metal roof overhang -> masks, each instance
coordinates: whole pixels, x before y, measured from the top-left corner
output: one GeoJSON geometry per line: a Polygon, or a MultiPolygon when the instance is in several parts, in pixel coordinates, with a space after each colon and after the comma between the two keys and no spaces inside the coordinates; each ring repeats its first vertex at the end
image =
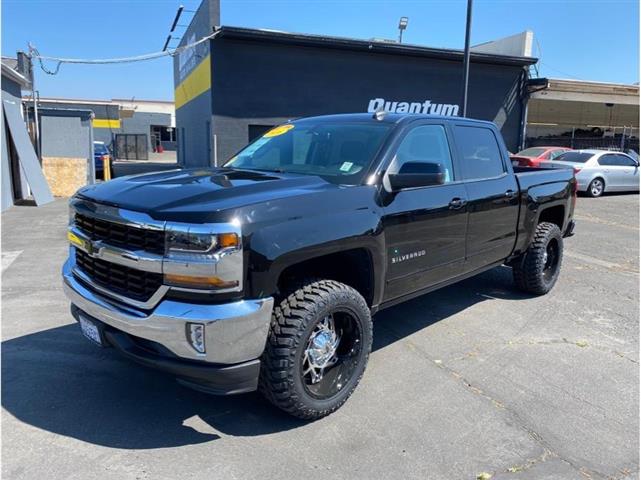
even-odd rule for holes
{"type": "MultiPolygon", "coordinates": [[[[464,50],[434,48],[417,45],[392,43],[369,40],[363,40],[351,38],[284,32],[280,31],[224,26],[216,28],[218,35],[211,40],[215,42],[217,38],[225,38],[249,41],[258,41],[301,46],[305,46],[389,54],[458,61],[463,62],[464,50]]],[[[533,57],[518,57],[475,52],[471,52],[471,60],[475,63],[482,63],[500,65],[518,66],[523,67],[537,63],[538,59],[533,57]]]]}
{"type": "Polygon", "coordinates": [[[531,95],[528,105],[528,124],[533,125],[552,125],[578,127],[598,126],[603,127],[639,127],[639,85],[631,85],[556,79],[548,79],[547,88],[534,91],[531,95]]]}
{"type": "Polygon", "coordinates": [[[1,71],[2,75],[8,78],[17,83],[24,89],[30,88],[30,82],[28,79],[12,68],[4,63],[1,63],[1,71]]]}

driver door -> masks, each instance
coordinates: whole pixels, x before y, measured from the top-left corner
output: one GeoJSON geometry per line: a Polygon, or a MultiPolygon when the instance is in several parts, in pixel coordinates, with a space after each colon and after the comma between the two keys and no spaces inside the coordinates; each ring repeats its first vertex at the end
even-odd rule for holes
{"type": "Polygon", "coordinates": [[[466,190],[463,184],[457,180],[457,173],[454,167],[454,154],[450,146],[449,131],[444,123],[422,121],[413,126],[404,136],[387,171],[387,175],[398,173],[406,162],[440,163],[445,175],[445,184],[402,189],[393,192],[387,176],[384,181],[388,199],[383,209],[383,225],[386,244],[387,268],[384,301],[389,301],[443,282],[461,273],[464,266],[465,258],[467,219],[466,190]]]}

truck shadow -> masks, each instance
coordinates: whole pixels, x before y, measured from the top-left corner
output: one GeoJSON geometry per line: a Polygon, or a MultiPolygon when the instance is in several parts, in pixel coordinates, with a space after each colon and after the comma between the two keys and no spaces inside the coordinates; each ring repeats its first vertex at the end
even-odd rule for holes
{"type": "Polygon", "coordinates": [[[471,278],[384,310],[377,314],[374,318],[374,327],[373,352],[404,338],[420,330],[467,309],[480,302],[494,299],[509,300],[519,300],[531,297],[516,289],[513,282],[511,268],[501,266],[493,269],[471,278]]]}
{"type": "MultiPolygon", "coordinates": [[[[231,397],[213,397],[181,387],[170,377],[123,360],[113,349],[101,349],[93,346],[82,337],[77,326],[71,324],[8,340],[2,343],[2,407],[18,420],[34,427],[94,444],[120,449],[155,449],[210,442],[225,436],[254,436],[283,431],[304,426],[305,422],[294,419],[272,407],[256,393],[231,397]]],[[[486,299],[483,295],[505,298],[524,298],[511,289],[511,281],[504,269],[496,269],[480,276],[381,312],[376,318],[374,352],[402,338],[486,299]]]]}

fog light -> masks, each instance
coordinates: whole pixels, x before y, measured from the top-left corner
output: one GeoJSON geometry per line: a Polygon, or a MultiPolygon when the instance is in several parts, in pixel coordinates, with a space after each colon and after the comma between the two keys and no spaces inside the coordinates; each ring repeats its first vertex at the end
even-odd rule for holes
{"type": "Polygon", "coordinates": [[[205,331],[205,326],[201,324],[189,323],[188,326],[188,332],[189,340],[192,346],[197,352],[201,353],[205,353],[205,337],[204,339],[205,331]]]}

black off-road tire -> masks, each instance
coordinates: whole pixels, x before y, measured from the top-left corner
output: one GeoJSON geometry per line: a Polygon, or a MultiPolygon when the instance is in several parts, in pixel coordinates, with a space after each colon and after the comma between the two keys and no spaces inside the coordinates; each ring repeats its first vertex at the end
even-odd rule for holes
{"type": "Polygon", "coordinates": [[[261,371],[259,381],[259,390],[273,405],[298,418],[312,420],[326,416],[341,407],[351,395],[361,379],[366,367],[372,343],[372,322],[369,308],[365,300],[355,289],[334,280],[314,280],[298,288],[281,301],[274,309],[265,350],[261,360],[261,371]],[[327,315],[334,312],[343,312],[351,316],[358,325],[361,333],[360,349],[356,359],[353,373],[342,389],[330,398],[322,399],[312,396],[304,386],[303,367],[303,354],[310,336],[317,323],[327,315]]]}
{"type": "Polygon", "coordinates": [[[512,264],[514,281],[519,289],[525,292],[540,295],[548,293],[554,286],[558,278],[561,266],[563,254],[563,239],[559,228],[555,223],[543,222],[537,226],[532,243],[522,257],[512,264]],[[549,249],[555,247],[557,256],[552,269],[546,270],[546,251],[550,256],[549,249]]]}

